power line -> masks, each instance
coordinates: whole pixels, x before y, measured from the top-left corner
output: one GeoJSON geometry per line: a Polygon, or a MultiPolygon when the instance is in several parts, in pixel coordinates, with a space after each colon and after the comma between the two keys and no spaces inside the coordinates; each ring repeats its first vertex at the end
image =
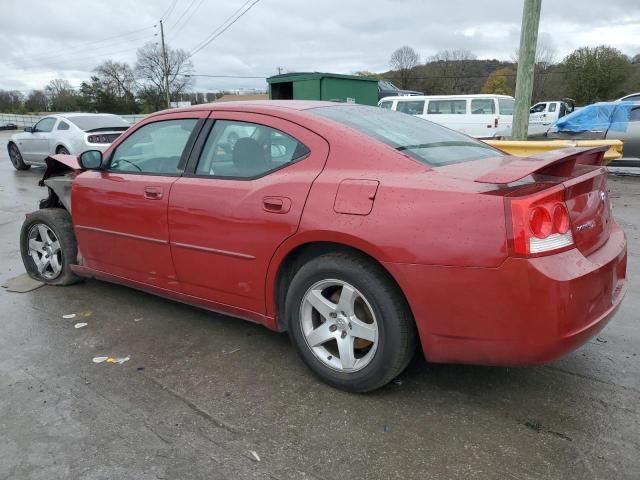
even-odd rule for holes
{"type": "Polygon", "coordinates": [[[173,12],[177,4],[178,0],[173,0],[173,1],[169,7],[165,12],[160,18],[165,22],[173,12]]]}
{"type": "MultiPolygon", "coordinates": [[[[55,58],[61,56],[65,56],[87,50],[89,46],[107,42],[114,39],[119,39],[111,44],[114,45],[121,43],[124,39],[124,37],[128,37],[134,36],[138,33],[157,27],[154,25],[138,29],[102,39],[74,46],[67,49],[58,50],[56,54],[37,55],[33,57],[27,58],[27,60],[35,60],[55,58]]],[[[90,47],[93,48],[101,49],[111,45],[103,45],[98,47],[90,47]]],[[[133,39],[127,38],[128,43],[133,39]]]]}
{"type": "MultiPolygon", "coordinates": [[[[174,28],[180,22],[195,3],[196,0],[191,0],[186,9],[184,9],[182,13],[175,22],[171,26],[171,28],[174,28]]],[[[166,21],[164,21],[165,25],[168,27],[168,25],[166,25],[166,21]]],[[[167,27],[167,32],[169,29],[169,27],[168,29],[167,27]]]]}
{"type": "Polygon", "coordinates": [[[229,28],[243,16],[261,0],[248,0],[222,24],[212,32],[208,38],[203,41],[200,45],[196,47],[192,53],[186,58],[190,58],[193,56],[209,44],[223,33],[229,28]],[[245,8],[246,4],[249,6],[245,8]],[[240,15],[237,13],[241,11],[240,15]],[[243,7],[245,9],[242,11],[243,7]]]}
{"type": "MultiPolygon", "coordinates": [[[[183,21],[181,26],[176,30],[178,31],[173,31],[172,34],[173,38],[176,38],[180,32],[184,29],[184,27],[188,25],[190,20],[193,16],[198,10],[204,1],[205,0],[199,0],[201,1],[197,4],[195,8],[187,18],[183,21]]],[[[177,28],[177,21],[172,28],[174,29],[177,28]]]]}
{"type": "Polygon", "coordinates": [[[229,78],[252,79],[265,79],[268,77],[266,76],[255,76],[233,75],[220,75],[198,74],[182,74],[182,76],[189,77],[196,77],[219,78],[229,78]]]}

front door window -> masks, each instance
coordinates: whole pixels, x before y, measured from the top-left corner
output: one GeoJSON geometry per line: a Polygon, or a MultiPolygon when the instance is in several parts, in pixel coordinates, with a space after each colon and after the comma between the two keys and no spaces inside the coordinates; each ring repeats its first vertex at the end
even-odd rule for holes
{"type": "Polygon", "coordinates": [[[115,172],[158,174],[178,174],[182,171],[178,168],[185,148],[190,137],[194,132],[198,119],[177,119],[154,122],[141,127],[123,141],[116,149],[112,157],[109,170],[115,172]]]}

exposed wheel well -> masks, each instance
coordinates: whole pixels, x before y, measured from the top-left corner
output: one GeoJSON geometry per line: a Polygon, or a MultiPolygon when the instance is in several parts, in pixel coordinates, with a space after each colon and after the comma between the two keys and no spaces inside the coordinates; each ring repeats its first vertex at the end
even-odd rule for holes
{"type": "Polygon", "coordinates": [[[62,148],[63,150],[63,148],[68,151],[67,147],[64,145],[58,145],[56,148],[56,153],[59,153],[62,148]]]}
{"type": "Polygon", "coordinates": [[[411,310],[404,294],[396,281],[380,262],[363,251],[344,244],[329,242],[314,242],[301,245],[297,247],[288,254],[282,262],[277,272],[275,289],[276,315],[279,331],[286,331],[287,327],[284,312],[285,301],[288,287],[295,274],[302,265],[314,258],[329,253],[348,253],[363,258],[379,267],[388,280],[398,291],[411,310]]]}

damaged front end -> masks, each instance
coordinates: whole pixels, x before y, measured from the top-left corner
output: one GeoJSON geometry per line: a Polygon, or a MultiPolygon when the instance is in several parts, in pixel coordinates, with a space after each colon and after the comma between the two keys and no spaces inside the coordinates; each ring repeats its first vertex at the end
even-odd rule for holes
{"type": "Polygon", "coordinates": [[[48,197],[41,200],[39,205],[39,209],[60,207],[66,209],[71,215],[71,189],[73,180],[77,175],[83,171],[76,156],[70,155],[55,155],[45,158],[46,169],[42,178],[37,185],[42,186],[46,186],[48,190],[48,197]]]}

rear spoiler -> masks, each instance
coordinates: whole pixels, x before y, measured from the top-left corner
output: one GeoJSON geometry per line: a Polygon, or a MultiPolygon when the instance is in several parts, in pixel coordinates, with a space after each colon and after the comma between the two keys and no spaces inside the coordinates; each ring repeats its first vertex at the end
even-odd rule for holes
{"type": "Polygon", "coordinates": [[[475,179],[477,183],[508,184],[514,182],[534,173],[552,176],[563,177],[570,176],[576,164],[599,166],[603,165],[604,155],[610,146],[600,146],[593,148],[566,148],[549,151],[523,158],[513,157],[508,157],[500,167],[485,174],[475,179]]]}

